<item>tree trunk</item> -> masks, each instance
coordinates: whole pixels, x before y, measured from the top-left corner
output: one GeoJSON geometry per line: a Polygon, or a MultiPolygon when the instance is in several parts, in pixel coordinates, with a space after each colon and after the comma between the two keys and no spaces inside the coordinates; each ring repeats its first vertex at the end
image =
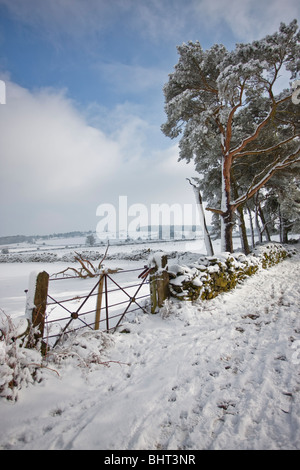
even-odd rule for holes
{"type": "Polygon", "coordinates": [[[213,256],[214,252],[212,243],[207,226],[206,221],[205,215],[203,207],[202,198],[201,193],[199,188],[195,185],[187,178],[189,182],[193,187],[193,189],[195,196],[199,214],[200,222],[203,230],[204,238],[205,245],[208,257],[209,256],[213,256]]]}
{"type": "Polygon", "coordinates": [[[221,214],[221,251],[224,252],[228,252],[233,253],[233,244],[232,235],[234,222],[233,221],[233,211],[230,207],[229,209],[225,214],[221,214]]]}
{"type": "Polygon", "coordinates": [[[244,216],[243,210],[242,206],[239,206],[237,210],[238,214],[239,224],[239,229],[242,247],[243,251],[247,256],[250,252],[249,244],[248,242],[247,233],[244,216]]]}
{"type": "Polygon", "coordinates": [[[264,215],[263,211],[260,204],[259,205],[258,210],[261,221],[263,225],[262,233],[265,232],[266,241],[271,241],[270,233],[269,232],[266,221],[264,215]]]}
{"type": "MultiPolygon", "coordinates": [[[[243,251],[247,256],[250,252],[249,244],[248,242],[247,233],[244,216],[243,205],[239,205],[237,209],[237,213],[239,224],[239,230],[242,247],[243,251]]],[[[233,177],[232,179],[232,183],[234,195],[234,198],[237,199],[238,197],[238,191],[236,183],[233,177]]]]}
{"type": "Polygon", "coordinates": [[[231,161],[227,155],[227,157],[223,155],[222,158],[222,189],[221,212],[221,251],[233,253],[233,246],[232,235],[234,222],[233,221],[233,216],[234,210],[231,205],[231,161]]]}
{"type": "Polygon", "coordinates": [[[282,238],[283,232],[282,225],[283,223],[281,213],[280,204],[278,207],[279,226],[279,238],[281,244],[282,242],[282,238]]]}
{"type": "Polygon", "coordinates": [[[252,246],[253,250],[255,246],[255,242],[254,231],[252,217],[251,210],[247,205],[247,208],[249,219],[251,234],[252,246]]]}
{"type": "Polygon", "coordinates": [[[262,243],[262,234],[261,229],[259,223],[258,209],[259,205],[258,196],[258,191],[255,198],[255,220],[256,230],[258,238],[259,243],[262,243]]]}
{"type": "Polygon", "coordinates": [[[288,234],[290,226],[288,219],[287,219],[283,216],[281,212],[280,213],[280,242],[284,244],[287,244],[288,242],[288,234]]]}
{"type": "Polygon", "coordinates": [[[261,243],[262,243],[262,234],[261,229],[259,224],[258,215],[258,211],[256,207],[255,212],[255,217],[256,231],[258,239],[258,242],[261,243]]]}
{"type": "Polygon", "coordinates": [[[283,221],[283,229],[282,242],[283,244],[287,244],[288,242],[288,234],[289,230],[287,228],[285,222],[285,218],[283,221]]]}

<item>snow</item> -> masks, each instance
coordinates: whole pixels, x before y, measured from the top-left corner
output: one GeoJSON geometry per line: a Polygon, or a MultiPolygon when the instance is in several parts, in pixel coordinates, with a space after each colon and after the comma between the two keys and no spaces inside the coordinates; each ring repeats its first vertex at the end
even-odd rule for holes
{"type": "MultiPolygon", "coordinates": [[[[123,322],[122,327],[112,335],[86,330],[82,330],[62,344],[38,372],[40,382],[30,383],[19,391],[17,402],[0,399],[0,450],[21,450],[38,449],[61,450],[99,449],[108,450],[132,450],[271,449],[300,449],[300,287],[298,277],[300,262],[300,255],[296,254],[270,269],[261,269],[234,290],[207,301],[168,301],[158,315],[154,315],[138,312],[123,322]]],[[[21,290],[27,287],[29,273],[38,267],[32,263],[5,263],[0,266],[2,308],[6,311],[11,304],[21,313],[21,290]],[[20,295],[13,292],[12,279],[20,295]]],[[[58,264],[40,264],[38,269],[61,270],[58,264]]],[[[108,267],[125,266],[118,260],[105,263],[108,267]]],[[[134,261],[133,266],[142,266],[143,262],[134,261]]]]}
{"type": "Polygon", "coordinates": [[[30,321],[32,318],[32,311],[34,308],[34,298],[37,280],[37,277],[38,273],[34,271],[30,273],[28,287],[26,295],[26,296],[25,317],[29,319],[30,321]]]}

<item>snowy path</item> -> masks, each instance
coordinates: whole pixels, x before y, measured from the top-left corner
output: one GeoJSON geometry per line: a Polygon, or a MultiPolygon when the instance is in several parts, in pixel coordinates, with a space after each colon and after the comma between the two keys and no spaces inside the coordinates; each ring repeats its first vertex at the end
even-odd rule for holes
{"type": "Polygon", "coordinates": [[[141,315],[132,323],[124,325],[131,330],[129,334],[118,333],[113,336],[113,343],[106,351],[103,360],[120,361],[120,365],[112,362],[109,367],[93,364],[90,369],[78,367],[74,369],[72,360],[60,366],[54,365],[60,376],[50,371],[43,371],[44,381],[21,392],[19,401],[15,404],[0,401],[1,428],[0,433],[0,449],[127,449],[131,450],[148,449],[300,449],[300,285],[298,279],[300,257],[296,256],[268,270],[260,272],[233,291],[206,302],[172,304],[170,316],[165,308],[164,315],[141,315]]]}

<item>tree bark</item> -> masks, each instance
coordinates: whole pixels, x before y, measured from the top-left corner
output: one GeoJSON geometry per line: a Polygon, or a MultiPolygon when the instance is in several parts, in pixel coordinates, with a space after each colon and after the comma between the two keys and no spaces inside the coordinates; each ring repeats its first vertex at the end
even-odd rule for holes
{"type": "Polygon", "coordinates": [[[250,253],[250,249],[247,236],[247,231],[245,223],[244,214],[242,206],[239,206],[237,210],[238,213],[239,225],[240,236],[241,240],[242,248],[244,252],[244,254],[248,255],[250,253]]]}
{"type": "MultiPolygon", "coordinates": [[[[243,205],[240,205],[237,209],[237,213],[239,224],[239,230],[242,247],[243,251],[247,256],[250,252],[250,250],[247,236],[247,232],[245,223],[243,205]]],[[[236,183],[234,178],[232,178],[232,184],[235,200],[238,196],[238,191],[236,183]]]]}
{"type": "Polygon", "coordinates": [[[258,238],[259,243],[262,243],[262,233],[259,222],[258,208],[259,206],[258,196],[258,192],[256,193],[255,202],[255,222],[256,230],[258,238]]]}
{"type": "Polygon", "coordinates": [[[260,218],[263,225],[262,233],[265,232],[266,241],[271,241],[270,233],[269,232],[266,221],[264,215],[263,211],[260,204],[259,205],[258,209],[260,218]]]}
{"type": "Polygon", "coordinates": [[[233,253],[233,243],[232,239],[233,225],[233,219],[234,209],[231,205],[231,169],[232,159],[227,155],[222,155],[222,189],[221,212],[221,251],[233,253]]]}
{"type": "Polygon", "coordinates": [[[233,220],[233,215],[234,211],[230,208],[229,208],[226,213],[221,214],[221,250],[222,252],[226,252],[233,253],[233,244],[232,235],[234,223],[233,220]]]}
{"type": "Polygon", "coordinates": [[[288,219],[282,215],[282,213],[280,210],[280,242],[284,244],[287,244],[288,242],[288,233],[290,228],[290,224],[288,223],[288,219]]]}

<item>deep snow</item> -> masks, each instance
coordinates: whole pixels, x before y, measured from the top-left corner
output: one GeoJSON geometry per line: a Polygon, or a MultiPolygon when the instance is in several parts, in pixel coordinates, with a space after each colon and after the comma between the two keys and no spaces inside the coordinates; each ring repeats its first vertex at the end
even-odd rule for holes
{"type": "Polygon", "coordinates": [[[111,336],[82,330],[79,335],[63,345],[67,357],[63,359],[58,355],[49,359],[48,368],[41,369],[42,381],[21,390],[16,403],[0,399],[0,449],[65,449],[146,450],[255,449],[300,449],[300,292],[299,277],[300,255],[295,255],[272,268],[260,271],[234,290],[209,301],[185,302],[168,302],[158,315],[139,313],[121,327],[130,333],[117,332],[111,336]],[[97,354],[100,348],[101,364],[90,361],[90,353],[97,354]]]}

